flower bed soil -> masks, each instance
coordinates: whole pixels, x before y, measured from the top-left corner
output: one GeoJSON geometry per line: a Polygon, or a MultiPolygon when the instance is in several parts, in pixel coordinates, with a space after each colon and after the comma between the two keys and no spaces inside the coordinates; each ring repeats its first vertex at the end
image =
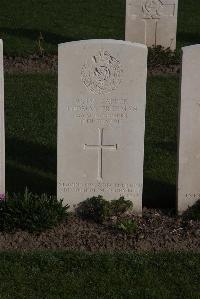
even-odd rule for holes
{"type": "MultiPolygon", "coordinates": [[[[46,55],[42,57],[41,57],[37,55],[31,55],[27,57],[16,57],[4,56],[4,69],[6,73],[44,73],[48,72],[57,73],[58,63],[57,61],[58,59],[57,55],[46,55]]],[[[180,67],[179,63],[174,65],[169,65],[167,66],[163,65],[159,65],[155,67],[149,67],[147,72],[151,75],[170,74],[176,74],[180,72],[180,67]]]]}
{"type": "Polygon", "coordinates": [[[11,73],[9,74],[16,73],[40,73],[53,72],[53,73],[57,72],[57,68],[58,64],[57,59],[58,59],[57,55],[48,55],[41,57],[37,55],[31,55],[27,57],[18,57],[4,56],[4,69],[6,73],[11,73]]]}
{"type": "Polygon", "coordinates": [[[159,251],[163,250],[178,251],[191,251],[200,252],[200,221],[184,221],[179,217],[172,217],[161,212],[162,211],[144,209],[142,218],[131,215],[128,217],[135,219],[138,225],[137,231],[129,235],[112,227],[110,222],[102,224],[98,224],[81,220],[74,216],[70,216],[68,221],[53,229],[39,234],[33,234],[23,231],[19,231],[11,234],[5,233],[0,233],[0,250],[18,250],[53,249],[71,249],[89,251],[159,251]]]}

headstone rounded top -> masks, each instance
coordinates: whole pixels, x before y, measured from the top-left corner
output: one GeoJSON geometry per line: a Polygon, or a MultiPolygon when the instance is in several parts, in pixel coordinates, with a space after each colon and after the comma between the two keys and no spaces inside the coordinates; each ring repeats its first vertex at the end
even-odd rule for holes
{"type": "Polygon", "coordinates": [[[58,47],[66,47],[78,45],[91,44],[110,44],[126,45],[129,46],[142,48],[146,50],[147,52],[147,46],[143,44],[139,43],[135,43],[128,41],[119,40],[111,39],[92,39],[90,40],[84,40],[68,42],[63,43],[59,44],[58,43],[58,47]]]}
{"type": "Polygon", "coordinates": [[[196,49],[200,49],[200,44],[196,44],[194,45],[193,45],[182,47],[182,52],[190,51],[191,50],[196,49]]]}

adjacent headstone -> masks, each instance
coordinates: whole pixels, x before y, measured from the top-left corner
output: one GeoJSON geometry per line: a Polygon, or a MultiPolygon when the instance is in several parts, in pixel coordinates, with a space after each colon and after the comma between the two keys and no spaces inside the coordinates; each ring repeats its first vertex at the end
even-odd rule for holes
{"type": "Polygon", "coordinates": [[[171,48],[171,50],[176,50],[176,42],[177,20],[178,4],[178,0],[126,0],[126,28],[125,39],[132,42],[136,42],[145,44],[150,47],[155,46],[161,45],[165,48],[171,48]]]}
{"type": "Polygon", "coordinates": [[[182,70],[181,95],[180,108],[179,145],[179,156],[178,179],[178,211],[181,213],[194,204],[200,197],[200,121],[200,45],[194,45],[194,46],[183,47],[182,70]]]}
{"type": "Polygon", "coordinates": [[[4,196],[5,192],[5,139],[4,120],[4,82],[3,63],[3,42],[4,41],[0,40],[0,199],[4,196]]]}
{"type": "Polygon", "coordinates": [[[133,201],[135,212],[142,213],[143,165],[145,118],[146,90],[147,60],[147,47],[139,44],[133,44],[129,42],[109,40],[92,40],[88,41],[71,42],[59,45],[58,59],[58,147],[57,174],[58,178],[57,187],[57,196],[62,199],[72,207],[89,197],[101,195],[108,200],[117,199],[121,196],[133,201]]]}

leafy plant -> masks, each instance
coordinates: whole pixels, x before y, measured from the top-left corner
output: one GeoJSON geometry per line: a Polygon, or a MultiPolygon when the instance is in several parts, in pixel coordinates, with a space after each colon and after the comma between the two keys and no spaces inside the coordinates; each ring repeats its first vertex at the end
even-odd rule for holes
{"type": "Polygon", "coordinates": [[[180,54],[176,52],[174,52],[169,48],[165,48],[161,46],[155,46],[151,48],[149,48],[148,57],[148,67],[149,67],[168,66],[174,64],[179,64],[180,62],[180,54]]]}
{"type": "Polygon", "coordinates": [[[14,194],[12,197],[6,196],[5,200],[0,200],[0,231],[13,231],[18,229],[25,230],[31,232],[40,232],[52,228],[57,225],[63,221],[67,218],[67,211],[69,207],[68,205],[64,206],[62,204],[62,200],[58,201],[55,197],[49,197],[45,194],[40,196],[33,194],[26,189],[24,194],[14,194]]]}
{"type": "Polygon", "coordinates": [[[110,214],[110,206],[109,202],[99,195],[100,196],[94,197],[96,196],[87,199],[79,204],[76,210],[77,215],[82,218],[85,219],[89,219],[99,223],[102,223],[110,214]]]}
{"type": "Polygon", "coordinates": [[[101,223],[111,216],[118,216],[122,214],[128,210],[132,208],[133,205],[131,201],[123,199],[125,197],[121,197],[117,200],[113,200],[110,202],[106,200],[101,196],[100,195],[96,197],[95,196],[87,199],[79,204],[76,210],[78,216],[84,219],[89,219],[99,223],[101,223]]]}
{"type": "Polygon", "coordinates": [[[116,200],[112,200],[110,204],[111,214],[114,215],[120,215],[131,209],[132,209],[133,205],[133,203],[129,200],[125,200],[124,197],[120,197],[120,198],[116,200]]]}
{"type": "Polygon", "coordinates": [[[125,218],[123,219],[122,219],[114,226],[118,229],[128,234],[135,233],[137,230],[137,223],[132,219],[125,218]]]}

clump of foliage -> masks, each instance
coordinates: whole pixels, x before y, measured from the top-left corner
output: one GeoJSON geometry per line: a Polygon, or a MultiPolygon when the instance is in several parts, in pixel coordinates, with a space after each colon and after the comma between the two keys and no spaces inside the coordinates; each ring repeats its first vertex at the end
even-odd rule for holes
{"type": "Polygon", "coordinates": [[[116,200],[112,200],[110,204],[110,208],[112,215],[120,215],[133,208],[133,204],[132,201],[128,200],[125,200],[124,197],[120,197],[120,198],[116,200]]]}
{"type": "Polygon", "coordinates": [[[149,48],[148,55],[148,67],[152,67],[167,66],[180,63],[180,54],[171,50],[170,48],[165,48],[161,46],[154,46],[151,48],[149,48]]]}
{"type": "Polygon", "coordinates": [[[125,233],[129,234],[134,233],[136,232],[138,227],[137,228],[137,224],[135,220],[127,218],[123,218],[125,219],[120,219],[115,225],[116,228],[124,232],[125,233]]]}
{"type": "Polygon", "coordinates": [[[12,196],[7,195],[5,199],[0,199],[0,231],[15,231],[19,229],[31,232],[41,232],[47,229],[52,228],[65,220],[66,220],[68,214],[67,211],[69,207],[68,205],[64,206],[62,204],[62,200],[58,201],[55,197],[50,197],[45,194],[41,195],[41,196],[33,194],[26,189],[24,194],[15,194],[12,196]]]}
{"type": "Polygon", "coordinates": [[[122,214],[128,210],[133,206],[131,201],[125,200],[124,197],[121,197],[117,200],[113,200],[110,202],[106,200],[101,196],[100,195],[96,197],[95,196],[87,199],[79,204],[76,210],[78,216],[82,218],[83,219],[87,219],[92,220],[98,223],[101,223],[110,217],[115,215],[119,216],[118,215],[122,214]]]}
{"type": "Polygon", "coordinates": [[[92,220],[99,223],[103,222],[110,214],[110,207],[109,202],[99,195],[100,196],[94,197],[96,196],[87,199],[79,204],[76,210],[78,216],[83,219],[87,219],[92,220]]]}
{"type": "Polygon", "coordinates": [[[187,220],[191,220],[200,221],[200,200],[198,200],[195,204],[186,211],[183,215],[183,219],[187,220]]]}

